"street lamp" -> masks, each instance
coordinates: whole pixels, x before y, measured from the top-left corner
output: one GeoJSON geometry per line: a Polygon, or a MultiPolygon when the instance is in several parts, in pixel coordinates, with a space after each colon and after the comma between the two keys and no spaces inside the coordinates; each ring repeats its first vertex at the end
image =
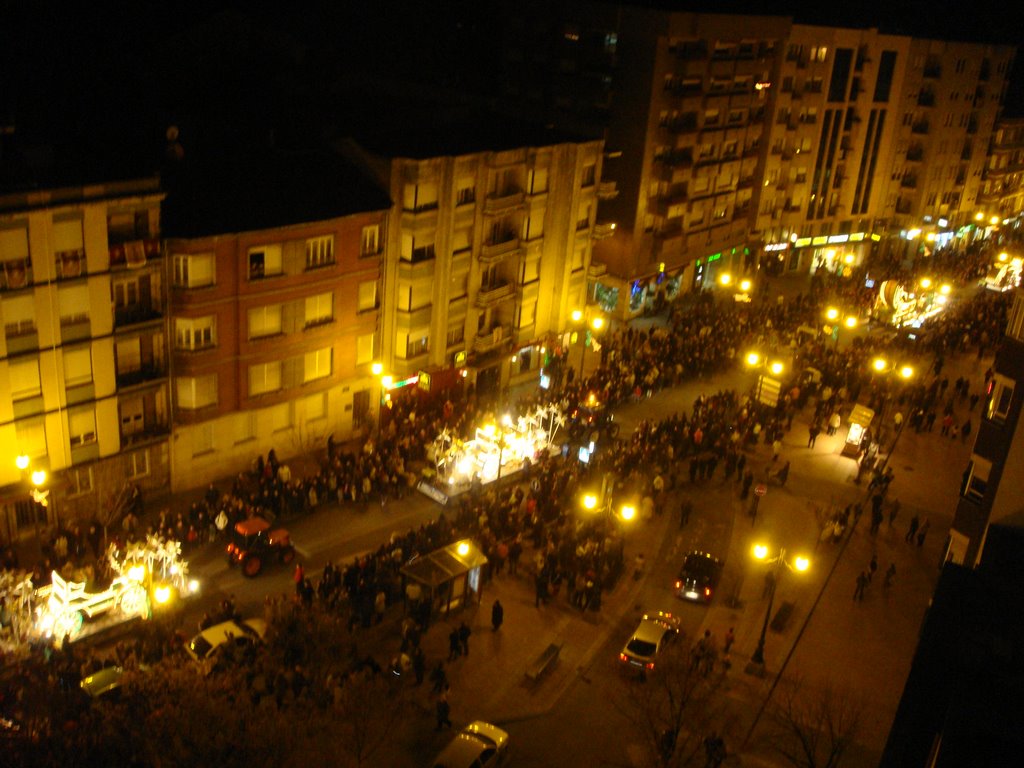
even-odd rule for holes
{"type": "Polygon", "coordinates": [[[755,350],[746,354],[744,359],[747,366],[752,369],[759,369],[755,398],[759,402],[772,406],[777,406],[782,384],[780,378],[786,368],[786,364],[782,361],[777,359],[769,361],[765,356],[755,350]],[[765,370],[772,375],[766,376],[765,370]]]}
{"type": "Polygon", "coordinates": [[[580,328],[577,335],[581,334],[580,339],[581,351],[579,373],[580,380],[582,381],[584,375],[587,337],[592,332],[595,334],[603,329],[605,325],[605,318],[601,316],[596,316],[590,319],[589,323],[585,323],[585,315],[582,310],[576,309],[571,312],[570,316],[574,324],[585,326],[580,328]]]}
{"type": "Polygon", "coordinates": [[[785,548],[780,548],[774,557],[769,557],[770,549],[767,544],[756,544],[753,548],[753,558],[774,567],[773,576],[768,592],[768,602],[758,644],[751,658],[752,663],[764,667],[764,650],[767,631],[779,578],[783,566],[794,572],[803,573],[809,570],[810,564],[809,558],[801,555],[794,557],[791,561],[787,561],[785,548]]]}

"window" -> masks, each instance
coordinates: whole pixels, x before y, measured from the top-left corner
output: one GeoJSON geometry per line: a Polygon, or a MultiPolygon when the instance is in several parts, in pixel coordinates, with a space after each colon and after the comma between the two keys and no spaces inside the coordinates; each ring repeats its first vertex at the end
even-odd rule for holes
{"type": "Polygon", "coordinates": [[[142,432],[145,428],[144,407],[144,399],[140,396],[129,399],[123,399],[119,404],[119,412],[121,428],[121,435],[126,436],[142,432]]]}
{"type": "Polygon", "coordinates": [[[58,289],[58,301],[61,325],[65,326],[89,322],[90,295],[88,285],[77,285],[58,289]]]}
{"type": "Polygon", "coordinates": [[[119,308],[131,307],[138,304],[140,299],[140,282],[138,278],[115,282],[112,287],[114,298],[114,307],[119,308]]]}
{"type": "Polygon", "coordinates": [[[15,438],[17,446],[17,455],[26,455],[33,459],[40,459],[48,454],[44,417],[40,416],[36,419],[15,421],[15,438]]]}
{"type": "Polygon", "coordinates": [[[403,233],[402,236],[401,251],[400,255],[402,260],[414,263],[418,263],[435,258],[435,245],[431,236],[426,238],[403,233]]]}
{"type": "Polygon", "coordinates": [[[193,457],[211,453],[214,451],[214,423],[211,421],[195,425],[193,432],[193,442],[192,451],[193,457]]]}
{"type": "Polygon", "coordinates": [[[373,361],[375,354],[375,334],[371,333],[357,336],[356,359],[356,364],[359,365],[367,364],[373,361]]]}
{"type": "Polygon", "coordinates": [[[271,427],[273,433],[291,429],[293,425],[293,404],[290,402],[280,404],[266,410],[267,420],[271,427]]]}
{"type": "Polygon", "coordinates": [[[214,254],[197,254],[193,255],[173,255],[174,286],[184,288],[196,288],[214,285],[215,280],[214,261],[214,254]]]}
{"type": "Polygon", "coordinates": [[[38,358],[33,358],[11,360],[8,364],[12,400],[17,401],[36,397],[41,395],[41,387],[38,358]]]}
{"type": "Polygon", "coordinates": [[[91,347],[87,346],[70,349],[65,348],[63,352],[63,358],[65,386],[69,388],[91,383],[93,379],[91,353],[91,347]]]}
{"type": "Polygon", "coordinates": [[[79,447],[96,442],[96,427],[95,412],[93,408],[89,408],[70,412],[68,417],[70,441],[71,448],[79,447]]]}
{"type": "Polygon", "coordinates": [[[451,326],[447,329],[446,344],[447,348],[451,348],[464,342],[464,325],[460,323],[459,325],[451,326]]]}
{"type": "Polygon", "coordinates": [[[590,225],[591,207],[591,203],[585,203],[580,205],[576,227],[577,231],[586,229],[590,225]]]}
{"type": "Polygon", "coordinates": [[[277,304],[250,309],[248,313],[248,336],[249,340],[280,334],[282,330],[282,306],[277,304]]]}
{"type": "Polygon", "coordinates": [[[380,229],[380,225],[376,224],[362,227],[361,239],[360,256],[366,256],[379,254],[381,248],[380,229]]]}
{"type": "Polygon", "coordinates": [[[249,395],[254,396],[280,390],[282,386],[282,361],[270,361],[270,362],[253,365],[249,367],[249,395]]]}
{"type": "Polygon", "coordinates": [[[188,410],[193,410],[216,404],[218,400],[217,393],[217,378],[216,373],[197,377],[178,377],[176,381],[177,403],[178,407],[188,410]]]}
{"type": "Polygon", "coordinates": [[[216,317],[211,315],[197,318],[175,318],[174,324],[175,328],[175,348],[181,350],[198,350],[216,346],[216,317]]]}
{"type": "Polygon", "coordinates": [[[76,496],[85,494],[93,491],[93,476],[91,467],[84,467],[77,469],[70,469],[66,474],[69,485],[67,492],[69,496],[76,496]]]}
{"type": "Polygon", "coordinates": [[[429,351],[429,335],[426,331],[416,334],[410,333],[407,340],[406,351],[406,359],[413,358],[420,355],[425,354],[429,351]]]}
{"type": "Polygon", "coordinates": [[[985,416],[990,420],[1001,424],[1005,422],[1008,415],[1013,398],[1014,390],[1014,381],[996,373],[989,386],[989,398],[985,416]]]}
{"type": "Polygon", "coordinates": [[[53,223],[53,237],[56,266],[56,273],[59,278],[74,278],[82,275],[84,258],[83,232],[82,219],[78,217],[62,219],[55,219],[53,223]]]}
{"type": "Polygon", "coordinates": [[[358,298],[357,311],[360,312],[377,309],[379,305],[378,300],[377,281],[367,281],[359,284],[358,289],[358,298]]]}
{"type": "Polygon", "coordinates": [[[21,288],[31,283],[31,263],[28,240],[28,229],[27,224],[12,227],[0,228],[0,287],[7,288],[21,288]]]}
{"type": "Polygon", "coordinates": [[[583,269],[585,258],[585,246],[581,246],[574,249],[572,261],[572,270],[583,269]]]}
{"type": "Polygon", "coordinates": [[[257,414],[252,411],[243,411],[235,414],[233,425],[234,444],[236,445],[256,439],[257,435],[257,414]]]}
{"type": "Polygon", "coordinates": [[[117,374],[123,374],[136,372],[141,370],[142,365],[141,350],[141,343],[139,337],[135,337],[124,340],[116,341],[115,346],[116,368],[117,374]]]}
{"type": "Polygon", "coordinates": [[[471,177],[466,177],[458,180],[456,187],[456,206],[468,205],[475,202],[475,180],[471,177]]]}
{"type": "Polygon", "coordinates": [[[596,164],[590,163],[583,167],[582,179],[581,186],[584,187],[592,186],[595,182],[596,176],[596,164]]]}
{"type": "Polygon", "coordinates": [[[10,338],[35,333],[37,329],[36,325],[35,298],[31,293],[26,295],[5,296],[1,305],[3,314],[6,337],[10,338]]]}
{"type": "Polygon", "coordinates": [[[315,238],[307,239],[305,243],[305,251],[306,265],[307,269],[315,268],[325,266],[334,263],[334,239],[332,235],[328,235],[315,238]]]}
{"type": "Polygon", "coordinates": [[[325,418],[327,414],[326,397],[326,393],[318,393],[307,397],[303,401],[303,406],[306,420],[309,421],[325,418]]]}
{"type": "Polygon", "coordinates": [[[260,279],[266,277],[282,274],[282,249],[280,244],[253,247],[248,252],[249,275],[250,280],[260,279]]]}
{"type": "Polygon", "coordinates": [[[438,202],[438,191],[436,182],[421,182],[417,184],[405,184],[403,194],[403,207],[404,211],[419,212],[437,208],[438,202]]]}
{"type": "Polygon", "coordinates": [[[453,254],[462,253],[471,250],[471,228],[467,227],[453,230],[452,235],[452,250],[453,254]]]}
{"type": "Polygon", "coordinates": [[[305,327],[310,327],[325,324],[333,320],[333,292],[326,293],[310,296],[305,299],[305,327]]]}
{"type": "Polygon", "coordinates": [[[328,347],[304,354],[304,376],[303,381],[308,382],[327,377],[331,375],[332,369],[332,347],[328,347]]]}
{"type": "Polygon", "coordinates": [[[126,458],[126,475],[129,480],[148,476],[150,472],[150,454],[148,449],[144,449],[136,452],[129,453],[126,458]]]}
{"type": "Polygon", "coordinates": [[[967,468],[964,473],[961,493],[965,498],[975,501],[982,501],[986,493],[992,466],[991,462],[975,454],[971,458],[967,468]]]}
{"type": "Polygon", "coordinates": [[[539,279],[539,271],[540,259],[527,259],[521,262],[519,280],[520,284],[525,285],[539,279]]]}
{"type": "Polygon", "coordinates": [[[525,303],[519,308],[519,315],[516,327],[520,329],[531,327],[535,322],[537,301],[525,303]]]}
{"type": "MultiPolygon", "coordinates": [[[[548,169],[541,167],[531,169],[528,173],[527,190],[529,195],[536,195],[548,192],[548,169]]],[[[587,167],[593,168],[592,165],[587,167]]]]}

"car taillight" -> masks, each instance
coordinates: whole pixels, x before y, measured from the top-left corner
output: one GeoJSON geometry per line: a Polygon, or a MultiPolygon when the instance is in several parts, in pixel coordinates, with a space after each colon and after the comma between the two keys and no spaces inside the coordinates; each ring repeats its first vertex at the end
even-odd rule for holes
{"type": "Polygon", "coordinates": [[[235,548],[234,544],[229,544],[227,547],[227,551],[229,554],[233,553],[235,548]]]}
{"type": "Polygon", "coordinates": [[[706,587],[704,591],[705,597],[710,597],[711,593],[711,589],[710,587],[706,587]]]}
{"type": "Polygon", "coordinates": [[[675,583],[675,587],[677,590],[681,588],[682,586],[682,581],[678,580],[675,583]]]}
{"type": "Polygon", "coordinates": [[[623,662],[628,662],[629,660],[626,654],[620,652],[619,656],[619,660],[623,662]]]}
{"type": "Polygon", "coordinates": [[[644,667],[648,670],[653,670],[655,666],[653,662],[648,662],[644,667]]]}

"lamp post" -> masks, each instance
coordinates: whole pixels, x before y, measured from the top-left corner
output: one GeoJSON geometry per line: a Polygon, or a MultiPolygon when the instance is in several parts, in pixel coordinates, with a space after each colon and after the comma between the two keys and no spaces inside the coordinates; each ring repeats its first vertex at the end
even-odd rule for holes
{"type": "Polygon", "coordinates": [[[783,566],[794,572],[806,572],[810,566],[810,560],[803,556],[796,556],[791,563],[786,560],[786,552],[785,548],[780,548],[774,557],[769,558],[769,546],[764,544],[756,544],[753,548],[753,555],[755,559],[764,562],[773,567],[771,583],[768,590],[768,602],[758,644],[751,658],[752,664],[764,667],[764,650],[766,639],[766,634],[774,601],[774,597],[783,566]]]}
{"type": "MultiPolygon", "coordinates": [[[[15,459],[15,465],[31,483],[29,493],[32,503],[38,507],[46,509],[49,505],[49,489],[44,487],[48,478],[47,472],[40,468],[31,469],[31,458],[25,454],[19,454],[15,459]]],[[[32,517],[38,533],[39,510],[35,509],[32,517]]]]}
{"type": "Polygon", "coordinates": [[[393,376],[384,374],[384,368],[382,362],[376,361],[371,364],[371,373],[378,379],[379,387],[379,393],[377,413],[377,421],[376,430],[379,436],[382,423],[382,411],[389,396],[388,391],[391,387],[394,381],[393,376]]]}
{"type": "Polygon", "coordinates": [[[824,327],[825,332],[832,335],[835,345],[838,346],[840,325],[852,331],[857,328],[859,322],[856,316],[852,314],[843,312],[834,306],[830,306],[825,311],[825,317],[829,324],[824,327]]]}
{"type": "Polygon", "coordinates": [[[786,363],[778,359],[769,360],[765,355],[756,351],[746,353],[744,360],[747,367],[758,372],[758,380],[755,395],[757,401],[773,407],[777,406],[782,383],[780,378],[786,368],[786,363]],[[769,372],[772,376],[766,376],[765,371],[769,372]]]}

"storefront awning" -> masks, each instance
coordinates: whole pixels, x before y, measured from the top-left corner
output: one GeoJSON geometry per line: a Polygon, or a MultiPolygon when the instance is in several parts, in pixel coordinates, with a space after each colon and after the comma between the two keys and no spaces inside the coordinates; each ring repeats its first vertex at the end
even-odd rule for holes
{"type": "Polygon", "coordinates": [[[403,567],[400,572],[404,577],[432,590],[481,566],[487,564],[488,560],[479,548],[470,540],[464,539],[437,550],[427,555],[417,558],[403,567]]]}

